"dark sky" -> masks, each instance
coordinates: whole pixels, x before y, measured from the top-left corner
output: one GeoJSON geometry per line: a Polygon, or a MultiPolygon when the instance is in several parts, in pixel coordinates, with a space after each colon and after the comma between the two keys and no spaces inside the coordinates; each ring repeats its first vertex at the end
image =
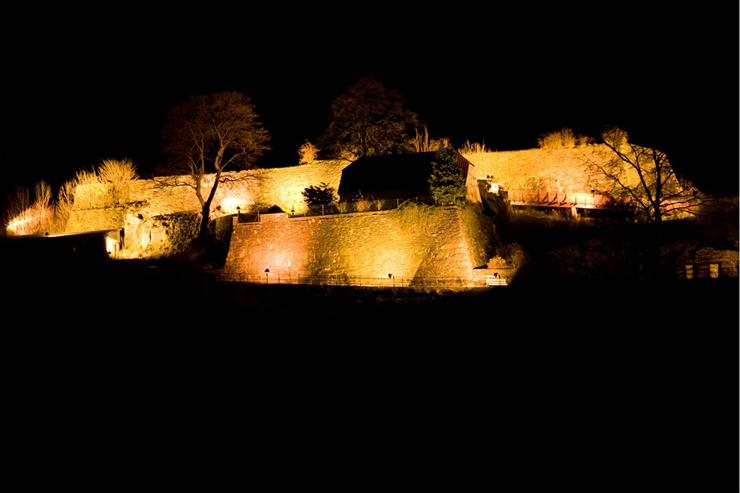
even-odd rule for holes
{"type": "Polygon", "coordinates": [[[533,147],[539,134],[564,126],[595,135],[606,125],[621,125],[641,142],[667,150],[677,168],[708,190],[737,191],[738,179],[738,6],[653,6],[651,10],[612,1],[607,8],[590,5],[549,6],[440,8],[415,6],[413,11],[400,11],[397,5],[369,4],[332,21],[316,10],[242,13],[217,10],[161,15],[139,11],[101,12],[88,21],[68,10],[3,20],[25,36],[3,29],[2,92],[0,163],[5,174],[3,189],[44,178],[55,183],[107,157],[131,157],[144,171],[159,160],[160,134],[167,108],[190,94],[225,89],[237,89],[249,93],[273,138],[273,151],[262,157],[261,165],[279,165],[294,161],[296,149],[305,138],[314,140],[325,128],[330,101],[361,76],[373,76],[405,95],[409,107],[426,120],[433,135],[451,137],[457,146],[466,139],[484,140],[488,147],[501,150],[533,147]]]}

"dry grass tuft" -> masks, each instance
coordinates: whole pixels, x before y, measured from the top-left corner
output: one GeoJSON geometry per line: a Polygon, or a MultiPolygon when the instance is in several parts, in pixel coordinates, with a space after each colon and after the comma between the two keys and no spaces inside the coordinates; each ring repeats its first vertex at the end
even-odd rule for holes
{"type": "Polygon", "coordinates": [[[462,147],[458,151],[463,154],[482,153],[489,152],[485,145],[485,143],[470,142],[469,140],[466,140],[462,147]]]}
{"type": "Polygon", "coordinates": [[[564,128],[542,135],[538,140],[538,146],[543,149],[552,149],[575,148],[576,144],[576,137],[572,129],[568,128],[564,128]]]}
{"type": "Polygon", "coordinates": [[[137,179],[138,175],[135,167],[132,161],[128,159],[122,160],[103,160],[98,169],[98,174],[102,182],[115,184],[122,183],[137,179]]]}
{"type": "Polygon", "coordinates": [[[103,160],[98,169],[98,175],[101,182],[109,185],[109,198],[113,205],[118,205],[123,203],[127,200],[129,192],[129,185],[131,181],[137,179],[138,177],[134,164],[131,160],[126,159],[122,160],[103,160]]]}
{"type": "Polygon", "coordinates": [[[420,133],[418,129],[415,129],[415,135],[411,142],[412,146],[416,153],[427,152],[435,152],[445,147],[449,147],[449,138],[432,139],[429,135],[428,129],[425,125],[420,133]]]}
{"type": "Polygon", "coordinates": [[[55,213],[55,230],[60,232],[64,230],[72,211],[74,203],[74,192],[76,184],[75,180],[69,180],[61,186],[57,194],[55,213]]]}
{"type": "Polygon", "coordinates": [[[552,150],[557,149],[572,149],[576,147],[584,147],[592,144],[595,142],[593,138],[582,135],[576,135],[571,128],[564,128],[542,135],[538,140],[538,144],[539,148],[552,150]]]}
{"type": "Polygon", "coordinates": [[[42,181],[36,184],[34,191],[34,200],[31,204],[31,194],[27,188],[18,188],[14,196],[8,202],[8,215],[10,219],[6,225],[6,231],[8,235],[15,236],[39,234],[51,232],[55,222],[54,209],[51,203],[52,196],[51,187],[46,182],[42,181]]]}
{"type": "Polygon", "coordinates": [[[76,171],[74,180],[77,185],[92,185],[102,183],[98,174],[94,169],[90,170],[83,170],[85,169],[76,171]]]}

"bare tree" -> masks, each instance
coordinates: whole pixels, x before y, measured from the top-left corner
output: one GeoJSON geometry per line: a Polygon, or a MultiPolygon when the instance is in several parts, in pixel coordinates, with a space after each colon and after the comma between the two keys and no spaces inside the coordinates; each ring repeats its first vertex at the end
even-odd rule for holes
{"type": "Polygon", "coordinates": [[[334,100],[331,107],[329,128],[322,139],[323,147],[335,157],[344,158],[353,158],[411,150],[410,141],[414,130],[418,125],[418,118],[416,114],[405,107],[404,100],[398,92],[386,89],[378,80],[366,78],[359,81],[334,100]]]}
{"type": "Polygon", "coordinates": [[[618,128],[612,128],[602,132],[602,141],[611,153],[606,160],[590,160],[589,164],[596,172],[597,181],[595,185],[600,193],[634,204],[648,222],[659,224],[665,218],[681,214],[696,214],[700,201],[699,191],[689,182],[678,177],[671,166],[666,153],[657,149],[640,146],[629,141],[627,132],[618,128]]]}
{"type": "Polygon", "coordinates": [[[202,241],[207,237],[211,205],[225,169],[230,166],[246,168],[252,166],[254,162],[264,151],[269,149],[270,136],[263,127],[249,97],[241,93],[233,91],[194,96],[172,108],[163,135],[166,142],[165,152],[170,156],[174,169],[180,169],[189,173],[193,181],[192,185],[201,206],[202,215],[198,239],[202,241]],[[214,173],[212,185],[204,178],[209,171],[214,173]]]}

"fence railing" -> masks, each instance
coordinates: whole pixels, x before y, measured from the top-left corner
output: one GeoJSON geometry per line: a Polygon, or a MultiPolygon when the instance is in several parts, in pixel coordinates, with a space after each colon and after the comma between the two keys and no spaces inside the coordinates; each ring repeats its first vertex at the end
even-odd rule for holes
{"type": "Polygon", "coordinates": [[[260,222],[260,212],[251,213],[247,213],[237,212],[237,223],[245,223],[260,222]]]}
{"type": "MultiPolygon", "coordinates": [[[[326,205],[313,206],[306,210],[297,213],[293,210],[287,213],[289,217],[300,217],[321,216],[342,214],[391,210],[399,207],[406,202],[410,202],[422,204],[434,204],[432,197],[406,197],[404,198],[367,199],[343,202],[326,205]]],[[[258,212],[244,212],[238,211],[236,215],[238,223],[252,223],[261,221],[261,216],[270,213],[258,212]]]]}
{"type": "Polygon", "coordinates": [[[616,206],[620,204],[612,198],[607,196],[593,193],[568,193],[549,191],[511,190],[505,190],[509,201],[513,205],[540,205],[554,207],[608,208],[616,206]]]}
{"type": "Polygon", "coordinates": [[[485,278],[439,277],[375,277],[340,275],[304,276],[280,272],[266,272],[262,274],[245,274],[229,273],[222,275],[221,279],[226,281],[241,282],[255,284],[292,284],[338,286],[348,286],[390,288],[433,289],[455,289],[481,287],[496,285],[506,285],[506,281],[498,278],[495,283],[491,283],[485,278]]]}
{"type": "Polygon", "coordinates": [[[382,211],[396,209],[406,202],[410,202],[426,204],[434,204],[432,197],[415,197],[411,198],[407,197],[403,198],[368,199],[342,202],[336,204],[313,206],[305,211],[296,213],[292,210],[289,214],[290,217],[296,217],[317,216],[341,214],[367,212],[382,211]]]}

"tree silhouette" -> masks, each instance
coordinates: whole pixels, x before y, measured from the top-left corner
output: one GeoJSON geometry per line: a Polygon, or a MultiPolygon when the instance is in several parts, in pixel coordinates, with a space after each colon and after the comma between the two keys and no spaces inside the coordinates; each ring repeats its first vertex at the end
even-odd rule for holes
{"type": "Polygon", "coordinates": [[[466,200],[466,184],[461,169],[457,166],[458,155],[457,151],[451,147],[446,147],[439,150],[436,154],[435,159],[432,163],[432,170],[429,180],[430,193],[436,204],[443,205],[464,205],[466,200]]]}
{"type": "Polygon", "coordinates": [[[659,224],[665,218],[682,214],[695,214],[701,202],[699,191],[689,182],[678,177],[671,166],[666,154],[659,150],[638,145],[629,141],[627,132],[618,128],[612,128],[602,132],[602,141],[611,153],[604,161],[593,160],[588,163],[595,172],[596,180],[595,186],[600,193],[634,204],[648,222],[659,224]]]}
{"type": "Polygon", "coordinates": [[[169,156],[172,168],[189,173],[193,181],[192,185],[201,206],[201,221],[198,240],[202,241],[207,237],[211,205],[225,169],[229,166],[245,168],[252,166],[254,162],[269,147],[270,136],[262,126],[249,97],[242,93],[233,91],[193,96],[184,102],[174,106],[170,111],[163,135],[166,142],[165,151],[169,156]],[[214,173],[212,184],[205,176],[210,172],[214,173]]]}
{"type": "Polygon", "coordinates": [[[331,105],[329,127],[322,139],[322,148],[327,150],[331,157],[355,159],[364,156],[393,153],[410,150],[410,144],[414,130],[419,125],[417,115],[406,108],[402,96],[396,91],[387,89],[377,80],[366,78],[360,80],[343,94],[337,97],[331,105]]]}
{"type": "Polygon", "coordinates": [[[334,188],[329,186],[326,182],[322,182],[317,186],[309,186],[303,190],[302,194],[307,205],[310,207],[325,205],[330,205],[336,200],[334,188]]]}

